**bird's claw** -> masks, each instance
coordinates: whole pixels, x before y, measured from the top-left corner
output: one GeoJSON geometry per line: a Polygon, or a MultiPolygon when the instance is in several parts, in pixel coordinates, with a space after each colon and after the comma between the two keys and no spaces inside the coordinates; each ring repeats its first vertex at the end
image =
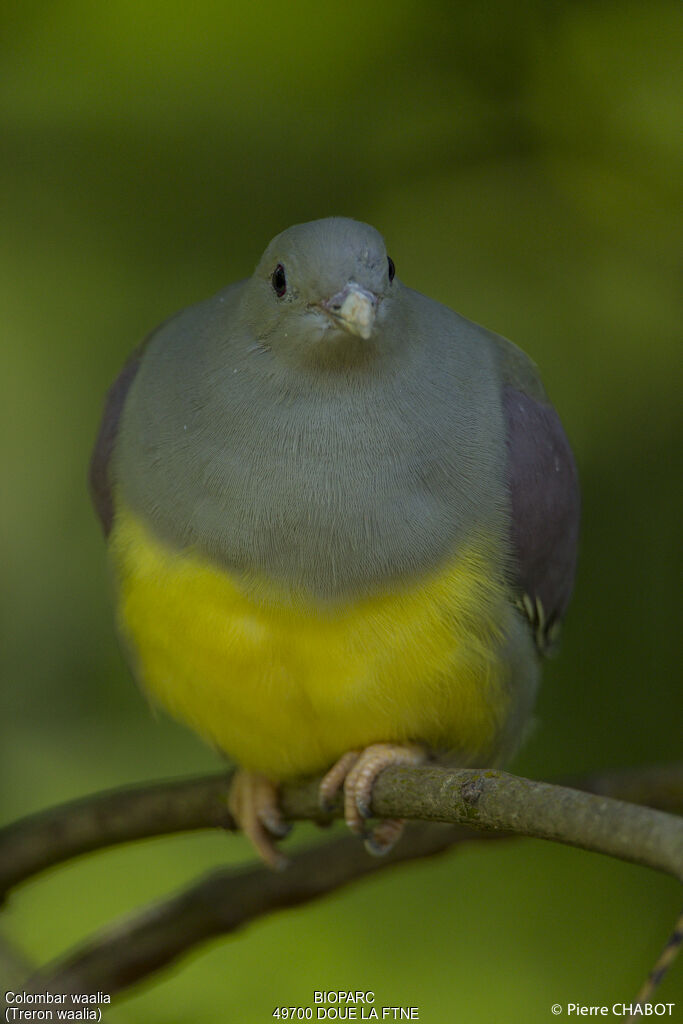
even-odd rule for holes
{"type": "Polygon", "coordinates": [[[327,813],[333,809],[335,799],[339,792],[343,788],[345,780],[351,769],[362,755],[360,750],[351,750],[342,755],[329,770],[324,777],[319,787],[318,797],[320,808],[327,813]]]}
{"type": "Polygon", "coordinates": [[[350,830],[364,839],[366,848],[375,855],[382,855],[392,848],[403,830],[404,821],[400,819],[386,819],[369,831],[365,821],[372,816],[372,791],[377,777],[385,768],[393,765],[420,764],[427,758],[424,748],[418,745],[374,744],[361,751],[349,751],[338,760],[323,778],[319,792],[321,806],[329,807],[342,786],[344,793],[344,818],[350,830]]]}
{"type": "Polygon", "coordinates": [[[273,840],[284,838],[292,828],[283,818],[278,803],[278,790],[276,784],[263,775],[240,769],[234,775],[228,797],[228,808],[236,823],[251,842],[259,856],[267,865],[275,870],[283,870],[290,862],[278,849],[273,840]]]}

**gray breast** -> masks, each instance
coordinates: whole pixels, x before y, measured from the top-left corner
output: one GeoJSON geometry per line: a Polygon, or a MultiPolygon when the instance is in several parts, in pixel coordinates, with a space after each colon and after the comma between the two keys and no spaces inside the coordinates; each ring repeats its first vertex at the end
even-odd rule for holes
{"type": "Polygon", "coordinates": [[[191,546],[234,571],[263,575],[296,591],[328,600],[380,589],[396,578],[412,578],[436,567],[480,524],[501,537],[504,530],[504,440],[500,393],[486,331],[412,292],[412,315],[402,322],[401,343],[368,368],[325,371],[290,367],[234,328],[233,291],[192,308],[165,326],[149,345],[127,401],[115,459],[115,476],[126,500],[149,521],[160,536],[181,547],[191,546]],[[430,303],[431,334],[423,338],[412,325],[421,323],[420,303],[430,303]]]}

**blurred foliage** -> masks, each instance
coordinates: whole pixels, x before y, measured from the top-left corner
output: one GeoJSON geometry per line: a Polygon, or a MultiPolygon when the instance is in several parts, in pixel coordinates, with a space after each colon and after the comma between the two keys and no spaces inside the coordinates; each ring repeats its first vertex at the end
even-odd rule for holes
{"type": "MultiPolygon", "coordinates": [[[[3,314],[2,433],[2,814],[5,819],[103,787],[215,767],[217,758],[181,727],[149,715],[117,653],[102,544],[85,492],[85,470],[106,386],[141,335],[171,312],[250,272],[269,238],[290,223],[336,213],[371,221],[384,233],[403,280],[518,342],[536,359],[575,446],[584,490],[584,523],[578,587],[559,660],[547,666],[537,728],[515,770],[538,777],[680,757],[680,344],[676,257],[680,236],[680,11],[670,0],[611,3],[541,0],[455,5],[437,0],[365,4],[176,2],[5,0],[0,15],[0,184],[3,200],[0,283],[3,314]]],[[[530,842],[462,852],[398,872],[256,925],[234,940],[222,941],[134,993],[107,1017],[113,1022],[266,1021],[276,1004],[311,1003],[314,988],[372,988],[380,1003],[419,1005],[422,1021],[547,1021],[550,1003],[630,1001],[672,923],[678,896],[668,880],[587,854],[530,842]]],[[[209,835],[179,837],[101,854],[62,868],[17,892],[5,912],[7,931],[36,959],[51,956],[109,918],[168,891],[212,864],[248,855],[243,841],[209,835]]],[[[662,999],[683,1001],[681,970],[662,988],[662,999]]],[[[315,834],[302,826],[294,843],[315,834]]]]}

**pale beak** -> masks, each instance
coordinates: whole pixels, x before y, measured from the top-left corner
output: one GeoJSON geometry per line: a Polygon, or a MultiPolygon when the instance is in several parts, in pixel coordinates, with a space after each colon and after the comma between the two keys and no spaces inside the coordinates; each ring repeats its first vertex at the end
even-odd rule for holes
{"type": "Polygon", "coordinates": [[[365,340],[369,339],[372,333],[375,319],[377,304],[377,297],[351,280],[342,290],[333,296],[321,302],[322,308],[342,327],[365,340]]]}

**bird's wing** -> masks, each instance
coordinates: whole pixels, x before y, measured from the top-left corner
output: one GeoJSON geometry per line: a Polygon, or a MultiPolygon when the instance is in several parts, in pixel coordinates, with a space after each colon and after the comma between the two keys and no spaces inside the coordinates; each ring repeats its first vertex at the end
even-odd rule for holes
{"type": "Polygon", "coordinates": [[[502,396],[506,430],[507,456],[506,472],[511,514],[511,538],[515,565],[514,584],[520,607],[531,623],[539,651],[548,652],[557,640],[560,625],[572,593],[576,565],[580,514],[580,495],[577,470],[570,446],[558,415],[548,400],[534,363],[519,349],[506,339],[496,336],[503,386],[502,396]]]}
{"type": "Polygon", "coordinates": [[[510,499],[512,540],[520,607],[531,622],[539,650],[545,652],[553,646],[572,593],[576,565],[580,511],[580,496],[577,471],[572,452],[558,415],[550,404],[508,383],[502,391],[507,435],[507,482],[510,499]]]}
{"type": "Polygon", "coordinates": [[[111,529],[114,514],[110,463],[118,431],[121,416],[129,389],[139,368],[142,356],[143,346],[140,346],[130,357],[107,392],[103,413],[89,466],[89,485],[92,502],[105,534],[108,535],[111,529]]]}
{"type": "Polygon", "coordinates": [[[102,417],[90,462],[88,479],[91,498],[97,515],[100,520],[105,536],[109,534],[113,521],[114,510],[110,464],[127,395],[139,368],[146,348],[159,331],[179,314],[174,314],[149,333],[132,353],[108,391],[106,397],[102,417]]]}

